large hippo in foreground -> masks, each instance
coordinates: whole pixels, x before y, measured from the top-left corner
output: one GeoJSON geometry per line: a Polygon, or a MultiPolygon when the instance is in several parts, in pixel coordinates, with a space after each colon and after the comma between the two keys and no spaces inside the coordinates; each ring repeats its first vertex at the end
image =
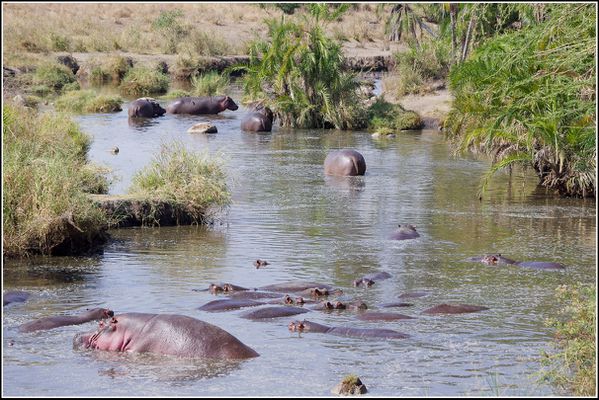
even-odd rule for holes
{"type": "Polygon", "coordinates": [[[128,109],[128,114],[129,118],[152,118],[162,116],[166,111],[155,99],[147,97],[143,97],[131,102],[128,109]]]}
{"type": "Polygon", "coordinates": [[[358,151],[351,149],[346,149],[344,150],[338,150],[329,153],[325,159],[324,164],[324,171],[325,175],[342,176],[353,176],[364,175],[366,170],[366,165],[364,157],[358,151]]]}
{"type": "Polygon", "coordinates": [[[271,109],[265,106],[259,105],[248,112],[243,118],[241,122],[241,129],[245,131],[256,132],[270,132],[272,129],[272,124],[274,119],[274,115],[271,109]]]}
{"type": "Polygon", "coordinates": [[[238,105],[228,96],[210,96],[206,97],[183,97],[176,100],[168,105],[166,111],[170,114],[190,114],[194,115],[207,114],[217,114],[225,110],[238,110],[238,105]]]}
{"type": "Polygon", "coordinates": [[[258,353],[221,328],[188,316],[169,314],[127,313],[116,316],[105,326],[101,325],[98,331],[75,335],[73,342],[74,348],[79,349],[86,348],[102,350],[128,352],[149,352],[188,358],[207,358],[232,360],[245,359],[259,356],[258,353]]]}
{"type": "Polygon", "coordinates": [[[75,316],[55,316],[43,318],[23,324],[19,328],[19,332],[31,332],[41,330],[47,330],[59,327],[73,325],[77,325],[92,321],[100,320],[108,318],[114,315],[113,311],[105,308],[93,308],[95,309],[88,310],[83,314],[75,316]]]}

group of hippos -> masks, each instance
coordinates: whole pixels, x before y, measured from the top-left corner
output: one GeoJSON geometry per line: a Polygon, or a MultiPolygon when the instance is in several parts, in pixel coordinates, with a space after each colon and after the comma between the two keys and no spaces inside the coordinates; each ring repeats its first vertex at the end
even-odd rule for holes
{"type": "MultiPolygon", "coordinates": [[[[239,360],[260,356],[257,352],[220,327],[188,316],[171,314],[127,313],[115,315],[111,309],[95,308],[76,316],[52,316],[26,323],[17,328],[22,332],[30,332],[86,323],[92,321],[100,321],[96,331],[74,335],[73,343],[74,349],[91,349],[126,352],[149,352],[189,358],[211,358],[231,360],[239,360]]],[[[208,288],[200,290],[227,297],[206,303],[198,309],[208,312],[219,312],[250,308],[255,309],[243,312],[240,316],[251,320],[262,321],[319,311],[332,312],[356,312],[360,321],[392,321],[415,318],[403,314],[368,310],[368,306],[361,301],[345,302],[327,299],[342,294],[342,290],[323,283],[305,282],[285,282],[256,288],[247,288],[228,283],[220,284],[210,284],[208,288]]],[[[229,96],[187,97],[181,98],[168,105],[166,111],[152,98],[141,98],[132,102],[128,111],[131,118],[153,118],[167,113],[178,114],[216,114],[227,109],[234,110],[239,108],[229,96]]],[[[329,326],[306,320],[289,322],[288,329],[292,332],[313,332],[352,337],[382,339],[403,339],[410,336],[390,329],[329,326]]],[[[339,150],[328,153],[324,165],[325,174],[347,176],[364,175],[366,168],[364,157],[356,150],[339,150]]],[[[478,262],[491,266],[512,265],[540,269],[564,269],[563,264],[548,262],[519,262],[503,257],[500,253],[470,258],[464,261],[478,262]]],[[[273,115],[268,107],[256,106],[241,121],[242,129],[252,131],[271,131],[273,115]]],[[[464,304],[440,304],[422,311],[423,314],[459,314],[488,310],[487,307],[464,304]]],[[[377,282],[392,277],[388,272],[377,272],[354,280],[351,286],[369,288],[377,282]]],[[[409,224],[400,224],[395,232],[389,238],[393,240],[406,240],[421,237],[415,227],[409,224]]],[[[416,298],[426,296],[427,292],[409,292],[399,296],[401,301],[381,304],[383,308],[412,306],[414,304],[402,302],[407,298],[416,298]]],[[[30,295],[26,292],[14,291],[3,293],[3,305],[26,301],[30,295]]],[[[258,259],[253,263],[256,268],[268,266],[268,262],[258,259]]]]}

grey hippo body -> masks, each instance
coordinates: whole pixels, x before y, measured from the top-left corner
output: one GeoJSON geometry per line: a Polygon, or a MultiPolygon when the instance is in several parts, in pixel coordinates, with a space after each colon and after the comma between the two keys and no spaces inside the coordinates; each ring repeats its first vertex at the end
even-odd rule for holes
{"type": "Polygon", "coordinates": [[[248,307],[253,307],[265,304],[265,303],[256,301],[249,299],[233,299],[230,298],[226,299],[220,299],[211,301],[203,305],[197,309],[210,312],[216,312],[233,310],[248,307]]]}
{"type": "Polygon", "coordinates": [[[399,224],[397,229],[391,236],[391,240],[403,240],[412,239],[420,237],[420,236],[416,229],[413,225],[409,224],[399,224]]]}
{"type": "Polygon", "coordinates": [[[148,352],[176,356],[184,358],[205,358],[235,360],[245,359],[259,356],[258,353],[221,328],[203,321],[187,316],[171,314],[125,313],[114,317],[111,322],[97,331],[75,335],[73,342],[74,349],[93,349],[109,351],[130,352],[148,352]]]}
{"type": "Polygon", "coordinates": [[[112,317],[115,314],[111,310],[104,308],[94,308],[80,315],[74,316],[56,316],[43,318],[23,324],[19,328],[19,332],[31,332],[41,330],[47,330],[70,325],[77,325],[92,321],[100,320],[112,317]]]}
{"type": "Polygon", "coordinates": [[[414,317],[408,316],[403,314],[390,312],[369,312],[360,314],[357,318],[364,321],[392,321],[399,320],[414,319],[414,317]]]}
{"type": "Polygon", "coordinates": [[[27,292],[21,291],[8,291],[3,293],[3,306],[5,306],[12,303],[21,302],[25,302],[30,296],[31,295],[27,292]]]}
{"type": "Polygon", "coordinates": [[[454,314],[469,313],[487,310],[489,310],[489,307],[471,305],[461,304],[454,305],[446,304],[441,304],[427,309],[422,312],[424,314],[454,314]]]}
{"type": "Polygon", "coordinates": [[[341,336],[361,338],[388,339],[401,339],[408,338],[409,335],[388,329],[340,327],[332,327],[305,320],[301,321],[293,321],[288,326],[289,330],[293,332],[310,332],[323,333],[341,336]]]}
{"type": "Polygon", "coordinates": [[[391,276],[389,273],[385,272],[380,272],[376,273],[368,274],[359,279],[353,281],[353,286],[356,287],[360,286],[369,287],[371,286],[378,281],[390,278],[391,276]]]}
{"type": "Polygon", "coordinates": [[[256,310],[249,311],[240,315],[243,318],[253,320],[260,320],[283,317],[295,315],[309,312],[308,310],[297,307],[289,306],[274,306],[270,307],[267,307],[256,310]]]}
{"type": "Polygon", "coordinates": [[[160,106],[156,100],[152,98],[140,98],[130,103],[128,110],[128,114],[129,118],[150,118],[159,117],[165,114],[166,110],[160,106]]]}
{"type": "Polygon", "coordinates": [[[182,97],[169,104],[166,109],[167,113],[172,114],[190,114],[194,115],[211,114],[217,114],[228,109],[233,111],[238,109],[237,104],[228,96],[208,96],[206,97],[182,97]]]}
{"type": "Polygon", "coordinates": [[[355,150],[351,149],[347,149],[343,150],[331,151],[326,157],[324,163],[324,171],[325,175],[342,176],[355,176],[364,175],[366,170],[366,163],[362,154],[355,150]]]}
{"type": "Polygon", "coordinates": [[[480,262],[487,265],[492,266],[497,266],[514,265],[527,268],[539,269],[548,270],[561,270],[566,269],[564,265],[559,263],[553,262],[531,261],[526,261],[520,262],[503,257],[501,254],[489,254],[491,255],[480,256],[468,258],[466,261],[473,262],[480,262]]]}
{"type": "Polygon", "coordinates": [[[274,119],[274,115],[271,109],[267,107],[263,106],[257,106],[252,109],[245,115],[241,121],[241,129],[245,131],[254,132],[268,132],[272,131],[272,124],[274,119]]]}

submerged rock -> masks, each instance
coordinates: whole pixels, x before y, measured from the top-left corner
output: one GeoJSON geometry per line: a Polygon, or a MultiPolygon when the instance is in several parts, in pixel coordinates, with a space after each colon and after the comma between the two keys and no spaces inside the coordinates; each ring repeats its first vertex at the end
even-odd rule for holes
{"type": "Polygon", "coordinates": [[[194,125],[187,130],[188,133],[216,133],[218,132],[216,126],[210,123],[206,122],[202,122],[194,125]]]}

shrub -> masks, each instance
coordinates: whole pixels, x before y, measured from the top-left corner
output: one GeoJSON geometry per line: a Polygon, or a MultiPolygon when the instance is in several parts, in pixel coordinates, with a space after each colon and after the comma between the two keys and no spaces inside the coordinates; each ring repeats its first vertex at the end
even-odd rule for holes
{"type": "Polygon", "coordinates": [[[107,223],[104,213],[93,205],[85,192],[103,190],[107,187],[105,178],[89,168],[86,159],[90,138],[79,130],[76,124],[63,115],[39,115],[29,109],[5,103],[3,111],[3,251],[5,256],[22,256],[35,253],[48,254],[69,254],[84,253],[94,249],[105,237],[104,231],[107,223]]]}
{"type": "Polygon", "coordinates": [[[368,129],[382,134],[386,134],[402,130],[420,129],[423,125],[423,122],[419,115],[413,111],[405,110],[400,104],[392,104],[379,97],[368,109],[368,129]]]}
{"type": "Polygon", "coordinates": [[[212,159],[207,155],[201,156],[186,150],[182,143],[176,142],[171,145],[163,145],[159,153],[150,164],[136,174],[133,178],[129,193],[141,198],[156,199],[171,203],[175,209],[182,210],[197,221],[201,221],[210,206],[227,206],[230,202],[230,193],[227,187],[225,173],[219,161],[212,159]]]}
{"type": "Polygon", "coordinates": [[[42,85],[50,88],[54,90],[59,90],[66,84],[74,82],[76,79],[73,73],[68,67],[54,63],[44,63],[37,68],[33,77],[33,83],[40,86],[42,85]]]}
{"type": "Polygon", "coordinates": [[[168,76],[157,70],[145,67],[134,67],[129,70],[124,77],[121,83],[120,88],[124,94],[136,96],[166,93],[169,85],[169,80],[168,76]]]}
{"type": "Polygon", "coordinates": [[[58,98],[55,102],[55,106],[57,110],[62,111],[78,113],[101,113],[121,111],[122,100],[119,96],[103,95],[98,95],[94,90],[85,90],[83,91],[69,91],[58,98]]]}
{"type": "Polygon", "coordinates": [[[228,76],[224,74],[220,74],[216,72],[210,72],[203,74],[195,75],[191,78],[192,90],[194,96],[212,96],[218,94],[225,94],[226,90],[230,84],[230,80],[228,76]]]}

